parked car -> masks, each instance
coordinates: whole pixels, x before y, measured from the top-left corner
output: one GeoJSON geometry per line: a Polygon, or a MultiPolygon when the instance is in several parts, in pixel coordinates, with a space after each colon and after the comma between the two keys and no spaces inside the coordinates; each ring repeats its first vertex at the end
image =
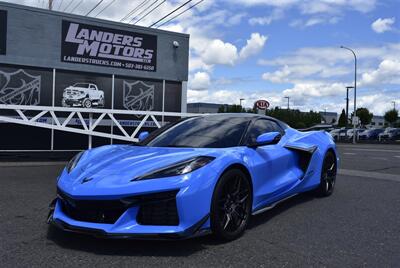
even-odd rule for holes
{"type": "Polygon", "coordinates": [[[347,130],[348,132],[349,128],[341,128],[339,129],[335,129],[330,132],[331,135],[335,142],[341,140],[345,140],[347,136],[347,130]]]}
{"type": "Polygon", "coordinates": [[[398,128],[386,128],[386,129],[383,133],[379,134],[379,136],[378,137],[380,141],[395,140],[400,140],[400,129],[398,128]]]}
{"type": "Polygon", "coordinates": [[[77,107],[92,108],[92,106],[104,106],[104,92],[98,89],[97,85],[90,83],[77,83],[64,89],[62,102],[62,106],[67,107],[77,107]]]}
{"type": "MultiPolygon", "coordinates": [[[[346,135],[347,140],[352,140],[353,138],[353,133],[354,129],[348,129],[346,135]]],[[[366,130],[364,129],[356,128],[355,131],[356,139],[358,139],[359,132],[360,133],[364,131],[366,130]]]]}
{"type": "Polygon", "coordinates": [[[372,128],[374,129],[369,129],[365,130],[358,135],[359,140],[377,140],[379,135],[380,134],[384,132],[384,129],[378,128],[372,128]]]}

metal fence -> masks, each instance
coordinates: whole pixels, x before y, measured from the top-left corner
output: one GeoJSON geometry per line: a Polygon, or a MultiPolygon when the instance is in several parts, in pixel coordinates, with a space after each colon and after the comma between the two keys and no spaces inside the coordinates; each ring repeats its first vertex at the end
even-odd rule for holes
{"type": "MultiPolygon", "coordinates": [[[[86,135],[89,136],[88,143],[88,147],[92,148],[92,136],[100,137],[132,142],[138,142],[138,136],[142,128],[150,123],[155,125],[155,127],[160,128],[165,124],[164,118],[182,118],[196,116],[200,114],[169,112],[143,111],[120,110],[102,109],[70,108],[62,107],[40,106],[5,105],[0,103],[0,122],[50,129],[52,130],[51,150],[54,149],[53,141],[54,137],[54,130],[62,131],[86,135]],[[139,123],[133,126],[134,130],[129,132],[126,125],[121,123],[130,117],[139,123]],[[111,126],[108,132],[97,130],[102,123],[106,122],[111,126]],[[120,133],[114,133],[114,127],[119,129],[120,133]],[[124,120],[115,118],[123,116],[124,120]]],[[[132,129],[132,124],[128,126],[132,129]]]]}

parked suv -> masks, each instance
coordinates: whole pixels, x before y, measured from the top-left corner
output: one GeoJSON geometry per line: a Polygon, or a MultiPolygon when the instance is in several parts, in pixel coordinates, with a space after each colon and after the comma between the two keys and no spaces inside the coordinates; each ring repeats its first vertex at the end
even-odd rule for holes
{"type": "Polygon", "coordinates": [[[62,106],[67,107],[79,107],[90,108],[93,106],[99,106],[104,107],[104,92],[98,89],[97,85],[90,83],[77,83],[64,89],[62,102],[62,106]]]}

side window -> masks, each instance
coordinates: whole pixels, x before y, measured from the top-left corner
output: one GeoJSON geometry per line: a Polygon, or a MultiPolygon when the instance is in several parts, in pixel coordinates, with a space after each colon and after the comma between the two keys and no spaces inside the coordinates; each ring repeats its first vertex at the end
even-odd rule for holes
{"type": "Polygon", "coordinates": [[[255,121],[253,125],[251,127],[248,132],[247,141],[247,143],[251,143],[255,142],[258,136],[265,133],[270,132],[278,132],[283,133],[282,129],[273,121],[264,119],[260,119],[256,121],[255,121]]]}
{"type": "Polygon", "coordinates": [[[95,90],[95,89],[94,85],[90,85],[90,87],[89,88],[93,90],[95,90]]]}

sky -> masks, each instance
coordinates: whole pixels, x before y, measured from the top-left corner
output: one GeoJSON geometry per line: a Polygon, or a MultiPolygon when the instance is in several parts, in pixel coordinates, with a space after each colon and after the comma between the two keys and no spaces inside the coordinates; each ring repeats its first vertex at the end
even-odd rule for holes
{"type": "MultiPolygon", "coordinates": [[[[241,103],[246,107],[252,107],[254,102],[259,99],[269,100],[271,106],[287,107],[285,96],[290,96],[290,107],[302,110],[327,111],[340,112],[345,106],[346,86],[352,86],[354,82],[354,58],[350,51],[340,48],[341,44],[356,51],[358,59],[357,90],[357,106],[367,108],[376,115],[382,115],[393,106],[393,100],[400,108],[400,0],[205,0],[174,20],[160,27],[162,29],[190,34],[190,48],[188,94],[188,102],[201,102],[238,104],[241,98],[246,99],[241,103]]],[[[104,0],[89,16],[94,16],[104,8],[108,7],[97,18],[119,21],[144,0],[104,0]]],[[[148,26],[188,0],[159,0],[151,7],[160,6],[136,24],[143,26],[148,26]]],[[[93,8],[100,0],[54,0],[54,9],[83,15],[93,8]]],[[[9,0],[9,2],[39,7],[43,7],[46,1],[42,0],[9,0]]],[[[146,13],[140,10],[123,22],[135,21],[146,13]]],[[[354,92],[350,90],[350,106],[352,110],[354,92]]],[[[145,1],[143,9],[151,5],[155,0],[145,1]]],[[[188,6],[200,0],[193,0],[188,6]]]]}

